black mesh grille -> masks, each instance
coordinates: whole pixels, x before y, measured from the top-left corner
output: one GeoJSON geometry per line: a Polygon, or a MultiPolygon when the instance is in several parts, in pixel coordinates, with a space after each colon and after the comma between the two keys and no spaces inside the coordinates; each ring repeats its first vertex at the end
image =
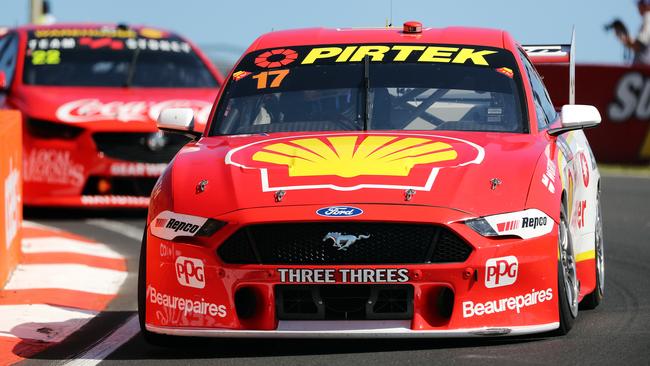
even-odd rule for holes
{"type": "Polygon", "coordinates": [[[168,163],[175,155],[190,139],[184,136],[173,134],[165,134],[166,142],[163,147],[155,151],[148,147],[147,140],[153,133],[121,133],[94,133],[93,138],[99,151],[111,158],[134,162],[157,163],[168,163]]]}
{"type": "Polygon", "coordinates": [[[471,252],[472,248],[455,234],[445,228],[431,225],[384,223],[330,222],[302,223],[254,225],[242,228],[225,241],[218,249],[218,254],[224,262],[232,264],[406,264],[456,262],[464,262],[471,252]],[[329,233],[338,233],[358,237],[362,235],[370,237],[359,239],[345,249],[336,248],[333,239],[325,239],[329,233]]]}

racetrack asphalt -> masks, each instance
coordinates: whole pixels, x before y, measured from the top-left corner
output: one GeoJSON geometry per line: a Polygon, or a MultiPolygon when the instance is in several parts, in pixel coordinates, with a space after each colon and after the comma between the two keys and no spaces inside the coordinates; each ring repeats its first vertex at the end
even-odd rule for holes
{"type": "MultiPolygon", "coordinates": [[[[623,365],[650,364],[650,178],[606,176],[602,181],[606,268],[605,299],[597,309],[582,312],[568,336],[558,337],[543,335],[513,338],[356,340],[210,340],[179,348],[164,349],[148,345],[139,334],[102,359],[101,365],[238,365],[325,365],[384,364],[405,365],[440,364],[473,365],[498,364],[623,365]]],[[[137,264],[145,212],[116,211],[111,212],[43,211],[28,210],[25,215],[27,219],[76,233],[106,244],[127,258],[129,275],[117,299],[110,304],[106,312],[91,321],[88,325],[61,344],[17,365],[65,364],[83,353],[130,319],[136,311],[137,264]]],[[[99,362],[98,357],[83,356],[76,364],[94,365],[99,362]]]]}

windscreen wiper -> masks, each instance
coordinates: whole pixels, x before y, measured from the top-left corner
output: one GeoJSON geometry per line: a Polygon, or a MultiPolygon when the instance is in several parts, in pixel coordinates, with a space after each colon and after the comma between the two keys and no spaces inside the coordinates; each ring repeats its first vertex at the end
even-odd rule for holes
{"type": "Polygon", "coordinates": [[[129,87],[132,85],[136,67],[137,62],[140,52],[140,48],[136,48],[129,64],[128,72],[127,73],[127,77],[124,84],[124,87],[129,87]]]}
{"type": "Polygon", "coordinates": [[[368,124],[370,117],[370,95],[369,97],[370,92],[369,69],[369,57],[367,54],[364,59],[364,94],[365,106],[364,111],[363,130],[366,131],[368,130],[368,124]]]}

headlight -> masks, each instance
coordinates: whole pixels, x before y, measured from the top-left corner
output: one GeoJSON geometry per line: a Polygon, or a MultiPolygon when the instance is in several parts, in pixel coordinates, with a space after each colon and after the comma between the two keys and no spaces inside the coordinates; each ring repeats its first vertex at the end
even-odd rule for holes
{"type": "Polygon", "coordinates": [[[221,221],[197,216],[176,213],[171,211],[163,211],[155,217],[149,225],[152,235],[165,240],[173,240],[179,238],[206,237],[212,236],[213,234],[226,225],[226,223],[221,221]]]}
{"type": "Polygon", "coordinates": [[[555,223],[553,219],[538,209],[528,209],[523,211],[487,216],[474,219],[466,220],[465,224],[481,235],[486,237],[509,236],[515,236],[524,239],[528,239],[548,234],[552,231],[555,223]]]}

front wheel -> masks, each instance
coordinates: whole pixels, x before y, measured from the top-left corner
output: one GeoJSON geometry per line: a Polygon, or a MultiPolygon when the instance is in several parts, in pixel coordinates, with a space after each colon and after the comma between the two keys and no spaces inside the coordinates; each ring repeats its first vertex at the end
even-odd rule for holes
{"type": "Polygon", "coordinates": [[[558,230],[558,249],[559,253],[558,264],[558,307],[560,323],[557,333],[561,335],[567,334],[571,329],[578,314],[578,306],[579,286],[577,275],[575,257],[571,237],[569,236],[566,208],[563,202],[558,230]]]}

